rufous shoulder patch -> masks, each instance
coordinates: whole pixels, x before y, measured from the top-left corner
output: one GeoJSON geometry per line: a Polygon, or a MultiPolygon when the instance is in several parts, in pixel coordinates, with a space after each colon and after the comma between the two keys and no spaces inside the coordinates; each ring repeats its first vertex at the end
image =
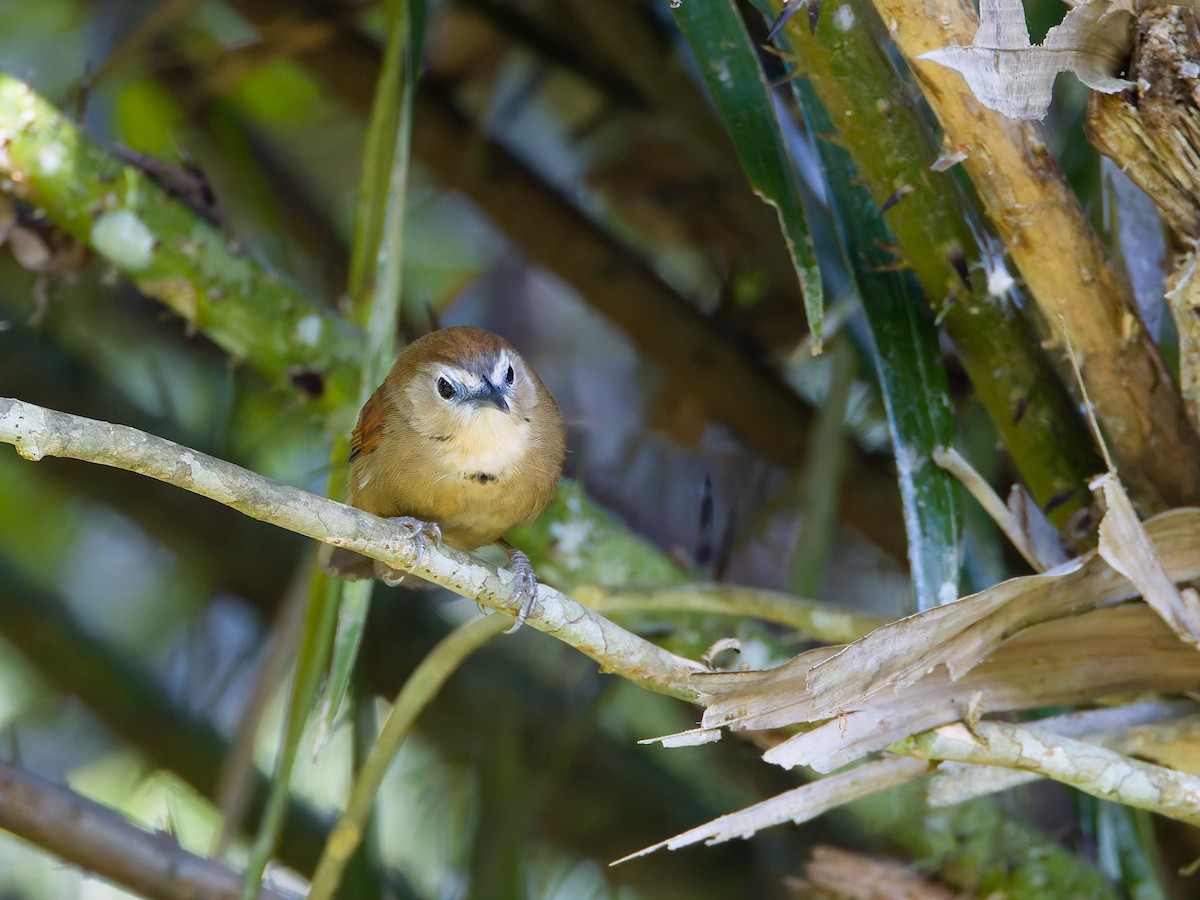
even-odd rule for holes
{"type": "Polygon", "coordinates": [[[349,460],[354,461],[359,455],[371,453],[383,438],[385,429],[387,406],[386,401],[381,395],[381,391],[377,390],[362,408],[356,427],[352,433],[349,460]]]}

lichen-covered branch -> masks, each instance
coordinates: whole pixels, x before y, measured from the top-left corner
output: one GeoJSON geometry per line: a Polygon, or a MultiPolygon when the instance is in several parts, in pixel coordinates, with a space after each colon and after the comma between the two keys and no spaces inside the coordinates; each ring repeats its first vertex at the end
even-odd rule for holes
{"type": "Polygon", "coordinates": [[[1071,786],[1097,797],[1148,810],[1195,825],[1200,825],[1200,777],[1132,759],[1110,750],[1079,740],[1006,723],[978,722],[971,728],[959,723],[914,736],[894,745],[891,749],[922,760],[944,760],[1019,769],[1036,773],[1071,786]]]}
{"type": "MultiPolygon", "coordinates": [[[[238,897],[242,876],[215,860],[202,857],[183,849],[169,833],[146,831],[115,812],[68,789],[0,760],[0,827],[12,833],[140,895],[168,900],[202,897],[217,900],[238,897]]],[[[288,900],[295,896],[264,886],[257,895],[263,900],[288,900]]]]}
{"type": "MultiPolygon", "coordinates": [[[[1145,761],[1164,763],[1162,756],[1170,757],[1173,741],[1186,746],[1200,738],[1200,717],[1195,714],[1197,706],[1189,701],[1146,701],[1125,706],[1103,707],[1036,720],[1024,724],[1041,732],[1082,740],[1128,756],[1137,755],[1145,761]]],[[[951,762],[941,764],[929,782],[928,797],[931,806],[954,805],[981,796],[1039,780],[1040,776],[1032,771],[951,762]]]]}
{"type": "Polygon", "coordinates": [[[360,334],[341,317],[321,307],[261,268],[251,257],[234,253],[226,236],[136,168],[128,166],[87,138],[64,114],[22,82],[0,72],[0,178],[8,190],[45,213],[48,219],[108,261],[148,296],[160,300],[238,360],[245,360],[272,383],[296,389],[323,411],[344,416],[346,429],[358,383],[360,334]]]}
{"type": "MultiPolygon", "coordinates": [[[[423,578],[510,615],[516,615],[513,575],[449,547],[437,547],[362,511],[271,480],[240,467],[131,428],[53,411],[14,399],[0,398],[0,442],[10,443],[28,460],[57,456],[79,459],[143,474],[215,500],[256,518],[335,546],[345,547],[398,568],[411,570],[423,578]]],[[[623,629],[543,584],[527,624],[567,643],[598,662],[604,671],[618,674],[646,688],[688,700],[696,700],[696,691],[687,681],[703,668],[697,663],[675,656],[623,629]]]]}

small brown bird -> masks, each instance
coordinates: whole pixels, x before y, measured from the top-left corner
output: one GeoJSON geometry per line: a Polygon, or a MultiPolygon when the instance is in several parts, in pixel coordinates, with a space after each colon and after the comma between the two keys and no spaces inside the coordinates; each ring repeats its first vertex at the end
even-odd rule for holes
{"type": "MultiPolygon", "coordinates": [[[[527,557],[501,538],[509,529],[538,515],[547,504],[562,470],[565,451],[564,423],[554,397],[508,342],[492,332],[472,327],[451,327],[429,333],[406,346],[382,384],[362,408],[351,442],[348,503],[377,516],[400,519],[465,552],[498,542],[506,549],[522,603],[518,624],[523,621],[536,594],[537,578],[527,557]]],[[[331,573],[344,578],[380,577],[395,585],[401,573],[341,548],[330,553],[324,565],[331,573]]]]}

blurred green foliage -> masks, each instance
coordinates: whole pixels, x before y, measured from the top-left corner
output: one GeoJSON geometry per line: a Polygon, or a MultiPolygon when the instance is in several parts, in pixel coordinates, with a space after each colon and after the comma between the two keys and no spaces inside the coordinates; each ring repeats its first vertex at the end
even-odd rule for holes
{"type": "MultiPolygon", "coordinates": [[[[897,489],[895,462],[878,448],[884,397],[918,418],[934,409],[936,439],[993,449],[1009,429],[936,330],[931,286],[954,269],[940,258],[923,282],[882,270],[899,257],[878,210],[879,169],[856,177],[854,160],[889,157],[851,128],[828,138],[848,151],[836,176],[814,151],[792,93],[767,86],[787,73],[778,57],[756,50],[767,23],[743,7],[730,77],[755,83],[714,102],[705,91],[705,47],[722,41],[699,0],[688,0],[683,30],[668,6],[613,0],[602,23],[583,0],[450,0],[431,4],[415,116],[397,340],[440,324],[475,323],[506,333],[554,389],[570,427],[569,476],[543,517],[511,535],[557,587],[647,588],[705,580],[785,589],[806,515],[798,496],[838,511],[828,556],[818,553],[804,577],[821,601],[894,618],[913,609],[905,552],[941,562],[938,579],[954,578],[962,552],[969,570],[1007,576],[1021,569],[980,516],[963,517],[944,475],[907,457],[903,472],[940,493],[938,510],[897,489]],[[840,478],[801,488],[812,409],[827,397],[828,363],[812,359],[796,265],[775,212],[756,197],[746,174],[763,151],[786,186],[793,245],[811,231],[830,312],[823,337],[843,354],[849,379],[840,478]],[[754,133],[727,133],[740,111],[732,96],[754,97],[754,133]],[[885,308],[875,290],[881,281],[904,282],[885,308]],[[741,387],[731,402],[716,396],[730,370],[741,387]],[[635,287],[613,300],[604,290],[619,277],[635,287]],[[603,258],[580,249],[579,233],[606,249],[603,258]]],[[[378,4],[218,0],[10,0],[0,8],[0,74],[27,83],[96,143],[58,187],[18,185],[17,228],[0,247],[0,394],[139,427],[309,489],[324,490],[353,415],[364,340],[346,287],[368,109],[377,88],[384,18],[378,4]],[[137,211],[156,224],[154,279],[79,250],[94,215],[133,192],[137,211]],[[163,281],[205,285],[193,304],[163,305],[163,281]],[[140,174],[112,154],[121,147],[166,165],[140,174]]],[[[465,663],[423,715],[385,780],[365,850],[346,877],[346,897],[782,898],[817,842],[899,856],[922,875],[968,892],[1024,897],[1119,896],[1095,866],[1072,811],[1037,809],[1037,794],[931,814],[913,789],[802,826],[608,869],[607,861],[796,784],[794,776],[769,768],[741,741],[669,751],[634,741],[693,727],[698,711],[615,680],[545,636],[523,633],[493,642],[465,663]]],[[[207,854],[217,832],[216,779],[256,690],[269,699],[251,754],[259,787],[276,759],[287,686],[266,660],[312,575],[311,547],[207,502],[127,475],[54,459],[32,465],[0,451],[0,574],[0,717],[22,761],[207,854]]],[[[475,610],[457,597],[376,589],[350,700],[317,760],[304,736],[279,860],[306,877],[364,748],[353,726],[383,706],[434,644],[475,610]]],[[[791,633],[753,621],[658,611],[621,620],[690,655],[733,633],[754,665],[776,664],[800,649],[791,633]]],[[[7,838],[0,842],[0,891],[33,898],[82,894],[86,877],[7,838]]],[[[1058,446],[1038,463],[996,454],[983,468],[1000,487],[1025,476],[1036,490],[1075,481],[1088,461],[1058,446]]],[[[1083,151],[1077,106],[1048,132],[1084,202],[1098,206],[1094,155],[1083,151]]],[[[905,70],[890,64],[858,71],[855,95],[918,96],[905,70]]],[[[805,101],[824,123],[845,73],[814,59],[805,74],[821,87],[805,101]]],[[[943,214],[982,229],[968,189],[938,181],[943,214]]],[[[223,859],[242,868],[256,807],[223,859]]],[[[1080,423],[1049,416],[1038,426],[1075,435],[1080,423]]],[[[1023,362],[997,380],[1030,376],[1023,362]]],[[[740,23],[730,3],[720,28],[740,23]]]]}

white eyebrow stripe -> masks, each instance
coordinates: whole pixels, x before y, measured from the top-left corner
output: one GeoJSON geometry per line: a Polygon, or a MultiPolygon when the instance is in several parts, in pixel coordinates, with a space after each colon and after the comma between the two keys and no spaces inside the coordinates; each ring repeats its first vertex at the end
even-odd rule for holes
{"type": "Polygon", "coordinates": [[[440,375],[463,387],[469,392],[474,392],[484,388],[484,379],[477,374],[457,367],[442,367],[440,371],[440,375]]]}
{"type": "Polygon", "coordinates": [[[495,366],[492,373],[492,379],[493,383],[498,385],[507,380],[507,371],[511,364],[511,361],[507,352],[502,351],[499,355],[495,366]]]}

